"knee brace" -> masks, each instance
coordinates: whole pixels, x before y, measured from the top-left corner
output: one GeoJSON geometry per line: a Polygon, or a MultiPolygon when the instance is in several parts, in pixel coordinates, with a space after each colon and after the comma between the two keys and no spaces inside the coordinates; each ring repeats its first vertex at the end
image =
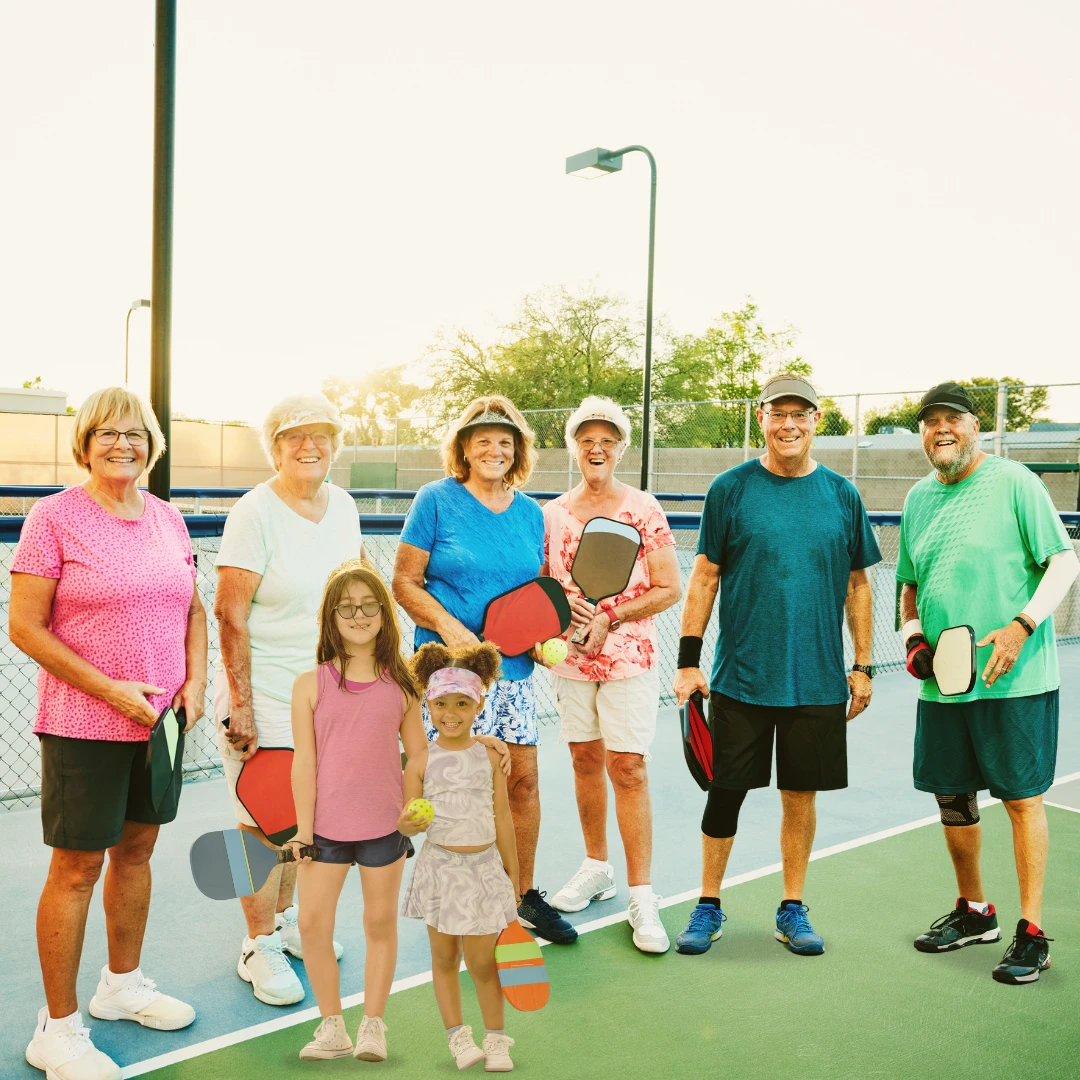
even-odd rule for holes
{"type": "Polygon", "coordinates": [[[954,795],[934,795],[939,806],[942,825],[957,827],[973,825],[980,821],[976,792],[954,795]]]}
{"type": "Polygon", "coordinates": [[[706,806],[703,816],[701,826],[703,834],[712,838],[729,838],[735,836],[740,808],[747,794],[747,790],[735,790],[710,787],[706,806]]]}

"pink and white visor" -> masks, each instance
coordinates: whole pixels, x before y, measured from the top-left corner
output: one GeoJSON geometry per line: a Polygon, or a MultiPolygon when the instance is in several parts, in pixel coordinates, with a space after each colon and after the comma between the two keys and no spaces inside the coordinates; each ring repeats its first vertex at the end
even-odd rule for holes
{"type": "Polygon", "coordinates": [[[472,671],[461,668],[444,668],[436,670],[431,676],[426,689],[426,697],[428,701],[455,694],[462,694],[469,697],[479,703],[483,698],[483,687],[480,677],[472,671]]]}

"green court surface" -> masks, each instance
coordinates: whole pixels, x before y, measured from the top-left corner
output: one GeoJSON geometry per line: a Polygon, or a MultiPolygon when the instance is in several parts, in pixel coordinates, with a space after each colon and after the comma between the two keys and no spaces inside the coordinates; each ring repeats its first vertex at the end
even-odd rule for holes
{"type": "MultiPolygon", "coordinates": [[[[1000,804],[983,810],[983,868],[988,897],[998,909],[1003,942],[936,956],[918,953],[910,942],[955,903],[955,885],[939,826],[924,825],[812,861],[805,896],[814,926],[827,940],[823,957],[792,956],[773,936],[773,918],[782,885],[776,872],[725,888],[723,902],[729,918],[722,938],[703,956],[644,956],[633,947],[625,922],[583,933],[575,947],[544,947],[552,988],[551,1003],[537,1014],[506,1013],[516,1073],[547,1078],[603,1078],[704,1077],[866,1080],[917,1077],[929,1080],[1071,1080],[1080,1076],[1080,938],[1075,931],[1080,898],[1080,813],[1050,807],[1051,853],[1043,922],[1052,938],[1052,967],[1037,984],[1017,987],[998,984],[989,976],[1012,936],[1019,913],[1009,822],[1000,804]]],[[[429,983],[392,994],[387,1011],[390,1058],[384,1065],[353,1061],[300,1062],[296,1054],[315,1027],[315,1020],[271,1032],[143,1074],[158,1080],[224,1080],[322,1075],[421,1078],[456,1075],[429,983]]],[[[685,923],[692,901],[665,908],[664,920],[672,939],[685,923]]],[[[466,1023],[483,1030],[470,981],[463,975],[466,1023]]],[[[360,1023],[360,1007],[345,1012],[351,1031],[360,1023]]]]}

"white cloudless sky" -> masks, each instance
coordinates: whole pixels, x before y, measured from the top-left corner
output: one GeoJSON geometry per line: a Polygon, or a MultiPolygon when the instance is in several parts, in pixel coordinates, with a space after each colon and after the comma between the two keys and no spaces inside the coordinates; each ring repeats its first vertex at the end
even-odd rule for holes
{"type": "MultiPolygon", "coordinates": [[[[1080,249],[1080,7],[1069,0],[913,0],[901,6],[850,0],[671,3],[365,3],[342,0],[179,0],[173,322],[173,408],[199,417],[256,419],[283,392],[384,365],[416,362],[440,326],[489,331],[530,289],[588,283],[644,301],[649,170],[642,155],[627,156],[622,173],[587,183],[564,175],[565,156],[592,147],[645,143],[659,161],[655,304],[677,332],[695,332],[751,294],[769,325],[795,324],[820,388],[831,392],[916,389],[944,378],[982,374],[1054,382],[1080,379],[1080,352],[1075,341],[1080,249]]],[[[123,381],[124,316],[132,299],[150,295],[154,5],[148,0],[42,2],[0,7],[0,386],[38,376],[77,403],[93,388],[123,381]]],[[[132,386],[148,386],[149,314],[132,315],[132,386]]]]}

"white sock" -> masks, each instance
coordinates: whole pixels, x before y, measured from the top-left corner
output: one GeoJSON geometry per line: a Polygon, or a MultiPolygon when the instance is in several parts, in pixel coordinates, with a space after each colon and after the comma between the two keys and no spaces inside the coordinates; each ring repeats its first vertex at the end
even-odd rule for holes
{"type": "Polygon", "coordinates": [[[50,1014],[46,1020],[43,1031],[44,1034],[49,1034],[72,1024],[77,1020],[81,1022],[81,1015],[79,1009],[68,1016],[61,1018],[52,1018],[50,1014]]]}
{"type": "Polygon", "coordinates": [[[989,902],[975,902],[967,899],[968,908],[983,915],[988,914],[989,906],[989,902]]]}
{"type": "Polygon", "coordinates": [[[613,866],[609,863],[601,860],[597,860],[587,856],[584,861],[583,865],[589,869],[610,874],[613,874],[613,866]]]}
{"type": "Polygon", "coordinates": [[[636,899],[640,902],[647,900],[654,894],[650,883],[645,885],[632,886],[628,889],[631,899],[636,899]]]}
{"type": "Polygon", "coordinates": [[[124,986],[133,981],[141,975],[141,971],[138,967],[131,972],[118,974],[107,967],[105,970],[105,981],[107,986],[115,988],[124,986]]]}

